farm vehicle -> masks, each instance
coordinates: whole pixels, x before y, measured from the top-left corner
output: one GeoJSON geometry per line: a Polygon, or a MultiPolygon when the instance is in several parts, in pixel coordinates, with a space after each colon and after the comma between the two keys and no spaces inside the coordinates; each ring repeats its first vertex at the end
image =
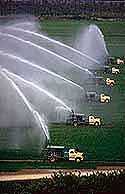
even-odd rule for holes
{"type": "Polygon", "coordinates": [[[93,116],[95,115],[88,115],[88,116],[84,114],[74,113],[72,113],[67,120],[66,123],[74,126],[75,127],[79,126],[80,125],[85,125],[96,126],[100,126],[101,124],[101,119],[98,117],[93,116]]]}
{"type": "Polygon", "coordinates": [[[103,73],[110,74],[116,74],[116,75],[120,74],[120,70],[119,69],[114,67],[110,68],[109,66],[105,66],[104,69],[103,73]]]}
{"type": "Polygon", "coordinates": [[[124,58],[120,59],[122,58],[110,57],[109,57],[107,61],[107,64],[114,65],[120,65],[125,64],[125,59],[124,58]]]}
{"type": "Polygon", "coordinates": [[[125,64],[125,61],[123,59],[117,58],[117,65],[125,64]]]}
{"type": "Polygon", "coordinates": [[[86,82],[87,85],[104,85],[105,83],[104,78],[100,76],[96,76],[89,78],[86,82]]]}
{"type": "Polygon", "coordinates": [[[91,102],[95,102],[108,103],[110,102],[111,98],[110,96],[103,94],[105,93],[98,94],[95,92],[94,92],[88,91],[90,92],[86,92],[86,96],[85,94],[87,101],[91,102]]]}
{"type": "Polygon", "coordinates": [[[46,151],[47,156],[47,160],[52,163],[62,161],[71,161],[80,162],[84,160],[84,156],[83,152],[79,152],[72,148],[73,149],[67,149],[63,146],[53,146],[48,145],[45,151],[46,151]]]}
{"type": "Polygon", "coordinates": [[[117,83],[112,79],[108,78],[106,78],[106,80],[102,77],[92,77],[94,78],[90,78],[87,83],[89,86],[89,84],[92,85],[97,85],[95,86],[101,85],[105,85],[105,84],[109,86],[113,86],[117,83]]]}
{"type": "Polygon", "coordinates": [[[113,79],[107,78],[106,81],[106,85],[110,86],[114,86],[116,83],[113,79]]]}

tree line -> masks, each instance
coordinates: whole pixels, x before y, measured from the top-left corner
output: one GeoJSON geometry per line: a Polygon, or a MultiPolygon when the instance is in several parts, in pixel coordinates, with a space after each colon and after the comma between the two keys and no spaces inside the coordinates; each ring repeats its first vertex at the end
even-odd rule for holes
{"type": "Polygon", "coordinates": [[[3,16],[17,14],[29,14],[39,16],[50,16],[62,17],[60,16],[69,17],[77,17],[89,19],[92,18],[118,18],[125,19],[125,1],[98,1],[68,0],[24,0],[20,1],[14,0],[1,0],[0,3],[0,15],[3,16]]]}

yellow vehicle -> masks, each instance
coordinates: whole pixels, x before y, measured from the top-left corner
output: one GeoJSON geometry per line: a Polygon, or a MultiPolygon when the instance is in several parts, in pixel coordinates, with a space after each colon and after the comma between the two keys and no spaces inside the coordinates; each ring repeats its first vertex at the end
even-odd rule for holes
{"type": "Polygon", "coordinates": [[[100,97],[100,102],[105,103],[109,103],[111,99],[111,97],[109,96],[104,95],[106,94],[101,94],[100,97]]]}
{"type": "Polygon", "coordinates": [[[115,81],[109,78],[107,78],[106,81],[106,85],[110,86],[114,86],[116,84],[115,81]]]}
{"type": "Polygon", "coordinates": [[[117,65],[124,64],[124,60],[123,60],[119,58],[117,58],[117,65]]]}
{"type": "Polygon", "coordinates": [[[68,158],[71,162],[72,161],[80,162],[84,160],[83,153],[82,152],[78,152],[74,149],[69,149],[68,154],[68,158]]]}
{"type": "Polygon", "coordinates": [[[112,74],[116,74],[116,75],[120,73],[120,70],[118,68],[112,67],[112,74]]]}
{"type": "Polygon", "coordinates": [[[89,117],[89,125],[93,125],[97,126],[101,125],[101,119],[98,117],[92,116],[94,115],[89,115],[88,119],[89,117]]]}
{"type": "Polygon", "coordinates": [[[104,93],[98,94],[96,93],[98,92],[93,91],[89,91],[85,93],[87,94],[85,96],[87,101],[90,102],[97,102],[106,103],[110,102],[111,99],[110,96],[105,95],[104,93]]]}
{"type": "Polygon", "coordinates": [[[54,146],[50,145],[52,146],[47,146],[47,153],[48,161],[52,162],[63,161],[71,161],[80,162],[84,160],[85,159],[84,156],[83,152],[79,152],[74,149],[67,149],[63,146],[54,146]]]}
{"type": "Polygon", "coordinates": [[[85,116],[87,115],[77,113],[73,113],[72,116],[71,114],[69,119],[67,119],[67,124],[70,124],[74,126],[75,127],[77,127],[79,125],[89,125],[100,126],[101,124],[101,119],[99,117],[95,117],[94,115],[85,116]]]}

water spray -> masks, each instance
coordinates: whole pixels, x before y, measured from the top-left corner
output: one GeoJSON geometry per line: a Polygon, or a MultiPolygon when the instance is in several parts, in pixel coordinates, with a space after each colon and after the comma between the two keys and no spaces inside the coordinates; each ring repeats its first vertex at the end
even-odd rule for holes
{"type": "Polygon", "coordinates": [[[64,57],[61,56],[49,50],[37,45],[38,44],[35,44],[30,41],[28,41],[18,37],[11,34],[5,33],[1,33],[0,31],[0,35],[9,37],[17,40],[22,42],[26,44],[28,44],[36,48],[38,48],[38,49],[50,54],[62,60],[63,61],[64,61],[72,65],[73,66],[74,66],[82,71],[86,72],[91,75],[93,75],[91,71],[90,71],[86,68],[84,68],[80,66],[75,63],[72,62],[64,57]]]}
{"type": "Polygon", "coordinates": [[[73,51],[78,54],[82,56],[87,58],[97,64],[100,64],[100,62],[86,54],[81,52],[80,51],[65,44],[61,42],[55,40],[46,36],[32,31],[26,30],[19,28],[11,27],[7,27],[11,29],[20,31],[28,33],[34,35],[38,37],[40,37],[44,39],[54,43],[61,46],[62,47],[64,47],[72,51],[73,51]]]}
{"type": "Polygon", "coordinates": [[[1,69],[1,73],[3,76],[4,77],[10,82],[12,86],[16,91],[23,101],[29,110],[33,115],[37,123],[41,128],[42,129],[43,129],[45,135],[48,141],[49,141],[49,134],[47,133],[48,131],[47,126],[45,126],[43,122],[41,117],[37,111],[33,109],[31,105],[25,96],[16,84],[8,75],[8,71],[5,69],[1,69]],[[35,115],[34,113],[35,111],[35,115]]]}
{"type": "MultiPolygon", "coordinates": [[[[104,40],[104,36],[102,32],[95,24],[91,24],[90,26],[89,24],[89,31],[92,32],[94,30],[96,30],[99,34],[102,39],[103,40],[104,40]]],[[[104,43],[104,49],[107,56],[109,55],[108,52],[108,50],[107,50],[105,42],[104,43]]]]}
{"type": "Polygon", "coordinates": [[[60,79],[70,84],[71,85],[72,85],[81,89],[81,90],[85,89],[78,84],[64,77],[45,68],[43,68],[40,66],[27,60],[12,54],[4,52],[5,51],[0,50],[0,55],[6,56],[11,58],[15,60],[17,60],[26,64],[28,64],[28,65],[33,67],[39,70],[47,73],[60,79]]]}
{"type": "Polygon", "coordinates": [[[68,106],[61,100],[60,99],[49,92],[33,83],[33,82],[26,80],[20,76],[8,71],[7,69],[3,68],[2,71],[6,73],[8,75],[13,77],[14,79],[14,77],[19,80],[22,81],[22,82],[27,84],[38,90],[46,95],[50,98],[54,100],[63,106],[69,111],[71,112],[71,108],[68,106]]]}

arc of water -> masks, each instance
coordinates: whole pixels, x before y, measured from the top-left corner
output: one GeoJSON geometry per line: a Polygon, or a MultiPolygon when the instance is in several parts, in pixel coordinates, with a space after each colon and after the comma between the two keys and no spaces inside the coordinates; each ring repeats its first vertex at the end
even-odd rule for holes
{"type": "Polygon", "coordinates": [[[0,55],[6,56],[19,61],[29,65],[39,70],[47,73],[60,79],[67,82],[68,83],[81,89],[81,90],[85,89],[78,84],[66,78],[64,78],[64,77],[49,70],[45,68],[42,68],[42,67],[31,62],[27,60],[22,58],[9,53],[3,52],[5,51],[0,50],[0,55]]]}
{"type": "Polygon", "coordinates": [[[33,113],[34,117],[35,115],[36,120],[38,120],[38,124],[39,123],[41,128],[44,129],[44,132],[47,138],[47,139],[49,143],[50,137],[47,125],[46,125],[44,120],[42,118],[38,112],[39,111],[34,110],[33,113]]]}
{"type": "MultiPolygon", "coordinates": [[[[95,28],[98,32],[103,41],[104,41],[104,36],[102,32],[97,25],[93,24],[89,25],[89,30],[91,31],[95,28]]],[[[104,49],[107,56],[109,55],[108,52],[108,50],[107,50],[105,42],[104,43],[104,49]]]]}
{"type": "Polygon", "coordinates": [[[27,30],[26,30],[19,28],[11,27],[7,27],[9,28],[20,31],[28,33],[42,38],[49,41],[59,45],[75,52],[76,53],[77,53],[82,56],[87,58],[97,64],[100,64],[100,62],[86,54],[81,52],[81,51],[78,50],[67,45],[63,43],[53,39],[41,34],[27,30]]]}
{"type": "Polygon", "coordinates": [[[36,48],[40,49],[41,50],[54,56],[72,65],[73,66],[74,66],[79,69],[86,72],[91,75],[93,75],[91,71],[90,71],[86,68],[84,68],[80,66],[75,63],[74,63],[67,59],[49,50],[37,45],[38,44],[35,44],[30,41],[28,41],[18,37],[19,36],[15,36],[11,34],[5,33],[0,32],[0,36],[1,35],[5,36],[10,37],[17,40],[22,42],[26,44],[28,44],[35,47],[36,48]]]}
{"type": "MultiPolygon", "coordinates": [[[[37,116],[38,114],[40,118],[41,117],[38,112],[34,110],[29,102],[25,96],[21,91],[19,88],[11,78],[7,75],[7,71],[5,69],[1,69],[1,73],[5,79],[7,79],[11,84],[16,91],[19,95],[27,107],[30,111],[32,114],[33,112],[33,117],[34,115],[34,111],[37,112],[37,116]]],[[[44,133],[48,140],[49,140],[49,136],[44,125],[42,121],[42,118],[41,120],[39,119],[40,126],[42,126],[42,128],[44,132],[44,133]]],[[[36,121],[36,116],[35,119],[36,121]]]]}
{"type": "Polygon", "coordinates": [[[46,95],[50,98],[54,100],[63,106],[69,111],[71,112],[71,108],[68,106],[61,100],[49,92],[33,83],[33,82],[26,80],[20,76],[8,71],[7,69],[3,68],[2,67],[2,71],[6,73],[6,74],[10,74],[8,75],[14,77],[23,82],[35,88],[46,95]]]}

